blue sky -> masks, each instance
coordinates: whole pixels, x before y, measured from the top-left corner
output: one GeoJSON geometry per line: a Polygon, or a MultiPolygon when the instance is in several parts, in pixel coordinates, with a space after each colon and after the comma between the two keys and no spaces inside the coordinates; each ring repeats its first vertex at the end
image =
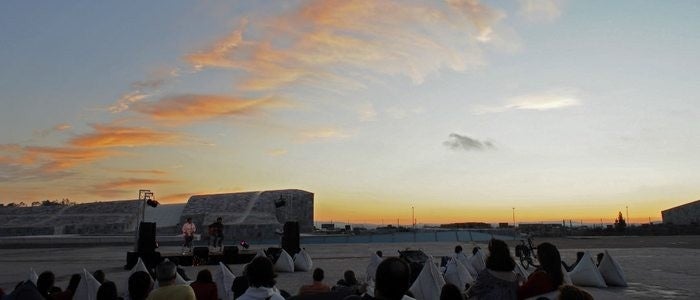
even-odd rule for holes
{"type": "Polygon", "coordinates": [[[380,219],[410,218],[410,206],[416,206],[419,222],[480,220],[508,221],[513,206],[522,220],[611,219],[628,205],[634,222],[660,218],[660,210],[698,199],[700,88],[695,77],[700,68],[700,4],[695,1],[451,1],[395,1],[190,2],[186,1],[32,3],[5,0],[0,6],[0,127],[0,203],[68,198],[83,201],[133,198],[139,189],[150,188],[162,202],[183,202],[193,194],[299,187],[316,193],[316,218],[378,223],[380,219]]]}

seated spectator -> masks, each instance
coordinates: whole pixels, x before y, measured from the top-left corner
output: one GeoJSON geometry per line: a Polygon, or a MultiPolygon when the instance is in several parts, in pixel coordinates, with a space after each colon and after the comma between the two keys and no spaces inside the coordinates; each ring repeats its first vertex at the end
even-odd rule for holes
{"type": "Polygon", "coordinates": [[[79,284],[81,279],[81,275],[79,274],[73,274],[70,279],[68,285],[64,291],[57,293],[53,295],[53,300],[69,300],[73,299],[73,296],[79,284]]]}
{"type": "Polygon", "coordinates": [[[330,292],[330,287],[323,283],[324,273],[323,269],[319,268],[315,268],[312,275],[313,279],[313,283],[309,285],[304,285],[300,287],[298,295],[308,295],[324,293],[330,292]]]}
{"type": "Polygon", "coordinates": [[[364,289],[362,285],[357,281],[354,271],[350,270],[346,270],[344,273],[344,278],[339,280],[336,285],[332,289],[332,291],[348,292],[346,293],[350,294],[355,294],[359,295],[363,293],[364,289]]]}
{"type": "Polygon", "coordinates": [[[524,299],[556,290],[563,282],[563,273],[561,267],[561,258],[558,250],[552,243],[542,243],[537,248],[537,255],[540,265],[533,273],[529,275],[527,281],[518,288],[518,299],[524,299]]]}
{"type": "Polygon", "coordinates": [[[196,300],[196,297],[192,288],[187,285],[176,285],[176,275],[177,273],[175,264],[169,261],[164,261],[156,266],[156,274],[159,285],[159,287],[150,293],[147,299],[152,300],[196,300]]]}
{"type": "Polygon", "coordinates": [[[33,300],[43,300],[47,299],[43,297],[34,284],[31,280],[27,280],[21,282],[15,286],[15,289],[11,293],[6,296],[7,299],[12,299],[33,300]]]}
{"type": "Polygon", "coordinates": [[[567,272],[571,272],[580,261],[584,255],[584,252],[580,251],[576,253],[577,257],[576,261],[571,265],[567,265],[562,259],[561,263],[564,267],[567,272]]]}
{"type": "Polygon", "coordinates": [[[246,276],[250,285],[243,295],[236,299],[245,300],[263,300],[267,299],[272,300],[284,300],[277,289],[275,287],[276,282],[275,279],[276,275],[274,271],[272,262],[266,257],[256,257],[250,262],[246,268],[246,276]]]}
{"type": "Polygon", "coordinates": [[[467,296],[470,298],[474,297],[480,299],[516,299],[519,278],[513,271],[515,267],[515,262],[510,253],[508,246],[503,240],[491,239],[488,249],[489,253],[485,264],[487,268],[479,272],[473,285],[467,291],[467,296]]]}
{"type": "Polygon", "coordinates": [[[147,297],[153,286],[153,283],[148,273],[144,271],[137,271],[132,274],[128,279],[128,292],[130,300],[145,300],[147,297]]]}
{"type": "Polygon", "coordinates": [[[208,269],[204,269],[199,272],[197,276],[196,281],[190,284],[194,291],[196,296],[196,300],[218,300],[218,296],[217,285],[213,282],[211,273],[208,269]]]}
{"type": "Polygon", "coordinates": [[[460,288],[452,284],[448,283],[442,287],[440,296],[440,300],[464,300],[464,297],[461,292],[460,288]]]}
{"type": "Polygon", "coordinates": [[[391,257],[382,261],[377,268],[376,274],[375,293],[374,298],[380,300],[401,300],[407,292],[410,286],[411,273],[409,264],[402,259],[395,257],[391,257]]]}
{"type": "Polygon", "coordinates": [[[594,299],[591,294],[583,290],[571,285],[564,285],[559,288],[559,293],[558,300],[592,300],[594,299]]]}
{"type": "Polygon", "coordinates": [[[375,252],[378,257],[382,258],[383,256],[383,252],[380,250],[378,250],[375,252]]]}
{"type": "Polygon", "coordinates": [[[44,271],[39,275],[37,280],[36,287],[39,292],[43,297],[50,300],[53,294],[59,292],[54,289],[55,280],[55,276],[53,272],[49,271],[44,271]]]}
{"type": "Polygon", "coordinates": [[[97,270],[92,274],[95,279],[101,284],[103,284],[105,281],[105,275],[104,271],[100,270],[97,270]]]}
{"type": "Polygon", "coordinates": [[[97,292],[96,299],[97,300],[122,300],[123,298],[116,296],[118,295],[116,286],[114,282],[108,281],[100,285],[100,287],[97,292]]]}
{"type": "Polygon", "coordinates": [[[233,281],[231,289],[233,293],[234,299],[238,299],[239,297],[245,293],[249,286],[246,269],[247,269],[247,266],[244,268],[241,276],[237,276],[233,281]]]}

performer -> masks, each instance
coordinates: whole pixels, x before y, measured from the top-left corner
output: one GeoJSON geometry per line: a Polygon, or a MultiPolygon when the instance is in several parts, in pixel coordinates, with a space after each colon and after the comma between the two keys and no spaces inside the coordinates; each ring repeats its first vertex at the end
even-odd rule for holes
{"type": "Polygon", "coordinates": [[[195,224],[192,223],[192,219],[193,218],[189,217],[186,219],[186,223],[182,226],[182,231],[184,240],[183,249],[183,253],[190,252],[191,254],[192,250],[192,243],[194,236],[195,231],[196,233],[196,228],[195,224]]]}
{"type": "Polygon", "coordinates": [[[216,221],[210,225],[209,226],[210,246],[212,247],[216,247],[221,248],[218,250],[222,250],[222,244],[224,236],[223,231],[224,226],[223,228],[222,218],[220,216],[216,221]]]}

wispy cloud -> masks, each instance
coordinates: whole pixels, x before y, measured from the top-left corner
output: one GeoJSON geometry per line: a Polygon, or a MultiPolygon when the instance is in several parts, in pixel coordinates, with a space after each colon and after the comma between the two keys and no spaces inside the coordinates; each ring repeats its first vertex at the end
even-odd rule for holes
{"type": "Polygon", "coordinates": [[[127,147],[146,146],[172,144],[180,140],[180,136],[178,133],[158,131],[150,128],[140,127],[126,127],[100,124],[92,125],[94,130],[93,132],[77,136],[71,139],[69,143],[73,146],[82,147],[127,147]]]}
{"type": "Polygon", "coordinates": [[[165,171],[152,169],[148,170],[132,169],[129,169],[125,170],[119,170],[122,172],[132,174],[139,174],[158,175],[164,175],[169,174],[165,171]]]}
{"type": "Polygon", "coordinates": [[[453,150],[458,150],[469,151],[476,150],[474,151],[492,150],[496,149],[495,145],[489,141],[482,141],[469,137],[465,135],[461,135],[456,133],[451,133],[448,137],[447,141],[443,142],[443,145],[453,150]]]}
{"type": "Polygon", "coordinates": [[[149,96],[143,93],[139,90],[131,91],[126,93],[119,98],[117,102],[108,108],[110,112],[115,113],[119,113],[128,109],[131,105],[140,101],[147,98],[149,96]]]}
{"type": "Polygon", "coordinates": [[[199,194],[207,194],[205,193],[199,193],[193,192],[191,193],[187,193],[169,194],[162,196],[156,195],[156,199],[162,204],[167,203],[182,203],[187,202],[191,196],[199,194]]]}
{"type": "Polygon", "coordinates": [[[0,176],[3,180],[10,181],[36,179],[51,179],[71,175],[70,169],[120,154],[119,152],[103,149],[86,148],[76,147],[46,147],[30,146],[8,145],[0,145],[0,169],[5,176],[0,176]]]}
{"type": "Polygon", "coordinates": [[[322,128],[304,131],[300,135],[300,140],[303,142],[317,141],[321,140],[340,139],[347,138],[351,136],[350,134],[341,130],[337,128],[327,127],[329,128],[322,128]]]}
{"type": "Polygon", "coordinates": [[[268,155],[273,156],[281,156],[287,154],[288,151],[285,149],[279,148],[277,149],[272,149],[268,151],[268,155]]]}
{"type": "Polygon", "coordinates": [[[531,21],[552,21],[560,17],[562,13],[562,0],[518,0],[519,6],[520,6],[518,14],[524,18],[531,21]]]}
{"type": "Polygon", "coordinates": [[[477,106],[473,111],[477,114],[495,113],[504,112],[510,110],[531,110],[542,111],[566,108],[580,105],[581,101],[570,91],[556,91],[552,92],[549,92],[537,94],[532,94],[514,97],[507,100],[505,104],[497,106],[477,106]]]}
{"type": "Polygon", "coordinates": [[[289,106],[288,102],[280,99],[272,98],[249,99],[218,95],[182,95],[162,98],[158,101],[149,103],[141,103],[133,107],[138,112],[147,115],[158,121],[174,123],[184,123],[211,119],[221,117],[239,115],[246,115],[258,112],[267,108],[271,108],[289,106]]]}
{"type": "Polygon", "coordinates": [[[38,137],[45,137],[53,133],[66,131],[72,128],[72,126],[68,124],[64,123],[60,124],[58,124],[50,128],[41,130],[36,130],[34,131],[34,135],[38,137]]]}
{"type": "Polygon", "coordinates": [[[186,56],[186,60],[197,69],[230,68],[244,71],[248,74],[238,87],[245,90],[276,90],[290,84],[302,84],[312,82],[356,87],[363,86],[363,81],[370,81],[374,74],[406,76],[416,83],[422,83],[426,77],[443,69],[462,71],[469,67],[479,66],[483,64],[481,44],[487,44],[498,35],[495,25],[506,15],[502,12],[483,5],[478,0],[449,0],[445,2],[414,2],[409,5],[402,1],[344,0],[308,1],[298,10],[250,23],[245,20],[230,34],[202,50],[186,56]]]}
{"type": "Polygon", "coordinates": [[[126,178],[124,179],[118,179],[93,185],[90,189],[92,193],[106,197],[111,197],[122,196],[137,189],[142,188],[165,184],[175,183],[178,181],[166,179],[136,178],[126,178]]]}

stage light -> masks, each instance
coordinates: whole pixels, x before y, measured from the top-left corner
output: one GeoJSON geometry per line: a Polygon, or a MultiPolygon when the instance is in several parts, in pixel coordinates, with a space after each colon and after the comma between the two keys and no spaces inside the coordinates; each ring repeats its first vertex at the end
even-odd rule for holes
{"type": "Polygon", "coordinates": [[[241,247],[245,249],[249,249],[250,246],[246,241],[242,240],[243,241],[239,241],[241,242],[239,243],[241,247]]]}
{"type": "Polygon", "coordinates": [[[149,207],[150,206],[154,208],[158,206],[159,204],[159,202],[153,199],[148,199],[147,201],[146,199],[146,203],[149,207]]]}

